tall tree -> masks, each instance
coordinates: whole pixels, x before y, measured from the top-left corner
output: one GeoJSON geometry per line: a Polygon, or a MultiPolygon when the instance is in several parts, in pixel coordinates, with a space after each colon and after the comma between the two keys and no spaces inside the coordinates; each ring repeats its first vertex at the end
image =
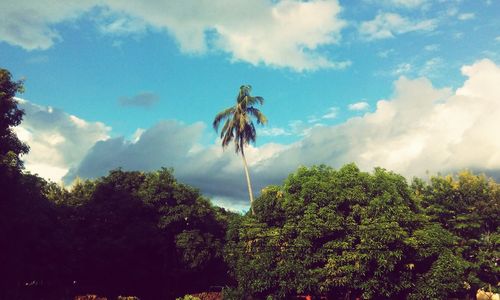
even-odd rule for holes
{"type": "Polygon", "coordinates": [[[258,124],[263,124],[267,123],[267,119],[261,111],[253,106],[259,104],[263,105],[264,99],[259,96],[251,96],[252,87],[249,85],[242,85],[236,99],[236,105],[225,110],[217,114],[213,122],[213,128],[217,131],[221,122],[225,120],[220,136],[222,140],[222,144],[223,148],[227,147],[234,140],[236,154],[241,153],[246,177],[250,201],[252,215],[254,215],[253,199],[253,195],[249,173],[244,151],[244,147],[251,142],[255,142],[256,138],[256,130],[251,118],[255,118],[258,124]]]}

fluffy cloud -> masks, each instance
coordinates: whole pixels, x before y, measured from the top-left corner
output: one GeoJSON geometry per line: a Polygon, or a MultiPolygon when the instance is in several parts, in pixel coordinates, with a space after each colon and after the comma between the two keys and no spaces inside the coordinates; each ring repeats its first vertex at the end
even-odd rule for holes
{"type": "Polygon", "coordinates": [[[38,49],[42,50],[50,48],[56,42],[61,40],[61,36],[52,26],[65,21],[74,20],[96,3],[96,1],[40,1],[20,0],[18,1],[0,1],[0,41],[4,41],[10,44],[22,47],[27,50],[33,50],[38,49]]]}
{"type": "Polygon", "coordinates": [[[408,19],[396,13],[379,13],[373,20],[362,22],[359,29],[360,34],[365,39],[372,40],[392,38],[399,34],[415,31],[432,31],[436,26],[436,21],[431,19],[422,20],[416,21],[408,19]]]}
{"type": "Polygon", "coordinates": [[[30,147],[30,153],[22,157],[26,168],[33,173],[37,173],[41,176],[57,182],[68,172],[70,167],[76,166],[87,153],[87,152],[97,141],[107,139],[108,135],[110,129],[100,122],[88,122],[55,108],[41,106],[19,99],[20,103],[20,108],[24,110],[26,114],[21,125],[15,128],[15,131],[21,140],[25,141],[30,147]]]}
{"type": "Polygon", "coordinates": [[[210,46],[231,54],[233,60],[248,62],[255,65],[262,64],[278,67],[289,67],[299,71],[323,68],[345,68],[350,62],[334,62],[319,53],[316,49],[323,45],[336,44],[340,39],[340,32],[346,23],[337,16],[341,9],[337,0],[300,2],[287,0],[274,2],[265,0],[247,1],[232,1],[228,0],[212,1],[170,1],[128,2],[108,0],[108,4],[112,9],[126,12],[134,17],[144,20],[154,27],[168,30],[177,40],[183,52],[204,53],[210,46]]]}
{"type": "Polygon", "coordinates": [[[365,110],[369,108],[369,104],[367,102],[363,101],[354,103],[348,105],[348,109],[351,110],[357,111],[361,111],[365,110]]]}
{"type": "MultiPolygon", "coordinates": [[[[247,147],[247,154],[255,192],[267,185],[280,182],[300,165],[326,164],[338,167],[349,162],[356,162],[363,170],[370,170],[377,165],[409,176],[426,176],[427,171],[433,174],[439,172],[446,173],[465,168],[482,171],[500,177],[500,142],[498,138],[500,113],[500,67],[489,60],[483,60],[462,68],[462,72],[467,78],[463,85],[456,90],[435,88],[427,78],[409,79],[402,77],[394,83],[394,96],[390,99],[378,100],[375,110],[335,126],[314,126],[305,131],[300,141],[290,145],[268,144],[258,147],[247,147]]],[[[174,121],[163,121],[148,129],[138,131],[132,142],[121,138],[115,138],[99,141],[90,149],[81,161],[81,138],[87,141],[86,146],[105,137],[107,130],[103,125],[79,121],[94,129],[87,131],[93,138],[86,138],[86,133],[68,141],[79,128],[69,115],[35,107],[27,112],[26,120],[42,120],[31,124],[32,135],[28,141],[33,150],[31,161],[57,166],[74,166],[65,178],[67,182],[77,176],[86,177],[95,177],[106,174],[109,169],[120,167],[129,170],[151,170],[166,166],[174,166],[176,176],[183,181],[198,187],[205,193],[219,200],[221,204],[233,203],[235,208],[246,204],[247,195],[241,159],[229,148],[223,151],[219,145],[201,145],[201,137],[205,131],[205,126],[200,123],[187,125],[174,121]],[[59,125],[46,125],[53,124],[54,115],[62,115],[59,125]],[[74,126],[72,130],[62,131],[63,124],[74,126]],[[32,117],[40,112],[39,117],[32,117]],[[45,147],[38,146],[34,141],[45,147]]],[[[300,127],[298,120],[294,126],[300,127]]]]}
{"type": "Polygon", "coordinates": [[[90,0],[84,1],[35,1],[21,0],[16,2],[2,1],[0,5],[0,39],[14,45],[20,46],[28,50],[49,48],[61,38],[54,26],[61,22],[74,19],[93,8],[98,7],[99,16],[95,18],[98,27],[103,33],[114,34],[128,34],[136,32],[143,32],[150,28],[164,30],[176,38],[182,52],[191,53],[203,53],[210,49],[221,50],[230,54],[232,60],[248,62],[255,65],[262,64],[277,67],[287,67],[298,71],[322,68],[345,68],[351,63],[347,61],[335,62],[322,55],[318,48],[338,43],[341,37],[340,31],[347,24],[339,16],[341,8],[337,0],[322,1],[318,0],[304,2],[287,0],[277,1],[260,0],[248,1],[221,0],[215,1],[182,0],[172,1],[151,0],[147,1],[90,0]]]}
{"type": "Polygon", "coordinates": [[[314,128],[299,144],[281,153],[274,163],[280,166],[290,161],[308,164],[326,163],[335,166],[339,166],[347,162],[354,161],[361,167],[368,170],[375,166],[381,166],[411,176],[425,176],[426,172],[448,172],[463,168],[468,168],[485,171],[495,175],[500,169],[500,140],[498,139],[500,111],[500,86],[500,67],[487,59],[462,68],[462,73],[468,77],[463,86],[454,92],[449,89],[435,89],[427,78],[412,80],[402,77],[395,84],[395,95],[392,99],[378,101],[376,110],[361,117],[353,118],[338,126],[314,128]]]}
{"type": "MultiPolygon", "coordinates": [[[[163,166],[168,167],[173,167],[177,178],[201,189],[206,194],[222,199],[246,199],[247,194],[241,158],[235,155],[232,146],[223,151],[220,145],[202,146],[199,142],[205,127],[202,123],[188,125],[175,121],[163,121],[142,132],[135,141],[129,141],[121,137],[97,142],[78,166],[70,171],[65,177],[65,181],[69,183],[78,176],[85,178],[93,178],[107,174],[109,170],[120,167],[126,170],[155,170],[163,166]]],[[[258,148],[250,146],[245,150],[251,171],[254,175],[253,186],[257,192],[269,183],[278,183],[282,178],[282,174],[271,173],[267,174],[261,173],[260,168],[261,163],[268,160],[286,148],[286,146],[274,144],[268,144],[258,148]]]]}

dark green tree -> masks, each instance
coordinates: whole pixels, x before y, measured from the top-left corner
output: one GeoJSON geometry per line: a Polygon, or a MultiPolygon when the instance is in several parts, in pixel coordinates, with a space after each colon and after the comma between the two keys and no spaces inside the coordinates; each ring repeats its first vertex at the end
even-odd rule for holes
{"type": "Polygon", "coordinates": [[[49,284],[55,281],[58,273],[55,262],[59,249],[51,249],[56,236],[56,230],[58,222],[54,207],[44,196],[43,189],[47,183],[42,179],[34,175],[23,173],[20,156],[28,152],[28,146],[21,142],[16,135],[13,128],[21,123],[24,112],[19,108],[14,96],[23,90],[22,81],[13,81],[10,72],[4,69],[0,69],[0,247],[1,251],[0,260],[0,299],[29,299],[32,295],[34,299],[38,290],[43,289],[42,280],[49,284]]]}
{"type": "Polygon", "coordinates": [[[170,299],[187,293],[206,290],[213,285],[224,285],[227,281],[227,268],[223,259],[223,248],[227,223],[230,214],[220,209],[215,208],[195,189],[177,181],[169,168],[147,173],[117,170],[111,171],[107,176],[91,181],[78,181],[70,191],[57,191],[56,187],[51,187],[48,192],[50,199],[58,204],[69,232],[68,242],[71,246],[70,256],[71,270],[69,277],[76,281],[75,291],[81,294],[93,293],[107,296],[112,299],[119,295],[135,295],[143,299],[170,299]]]}
{"type": "Polygon", "coordinates": [[[10,72],[4,69],[0,69],[0,164],[0,168],[4,169],[10,166],[19,169],[23,166],[19,156],[27,153],[29,149],[27,145],[21,142],[13,131],[13,128],[21,123],[24,112],[18,108],[18,103],[14,98],[16,94],[23,91],[23,81],[13,81],[10,72]]]}

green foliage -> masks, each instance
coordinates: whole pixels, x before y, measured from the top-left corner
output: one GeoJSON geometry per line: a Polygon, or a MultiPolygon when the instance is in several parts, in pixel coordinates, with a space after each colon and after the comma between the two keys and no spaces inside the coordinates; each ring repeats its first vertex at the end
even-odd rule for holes
{"type": "Polygon", "coordinates": [[[0,68],[0,172],[6,172],[7,170],[20,169],[22,168],[22,162],[19,157],[22,154],[26,154],[29,150],[28,146],[20,141],[12,129],[21,123],[24,112],[18,108],[18,103],[14,98],[16,94],[23,91],[23,81],[13,81],[10,72],[7,70],[0,68]]]}
{"type": "Polygon", "coordinates": [[[459,257],[464,261],[464,273],[461,277],[463,287],[459,288],[458,282],[455,287],[459,294],[467,294],[474,295],[477,288],[484,287],[490,285],[495,286],[499,281],[500,268],[498,263],[500,255],[499,227],[500,203],[500,185],[482,175],[475,175],[465,170],[456,176],[433,177],[429,184],[421,183],[414,183],[414,187],[421,200],[425,213],[434,221],[449,231],[456,241],[455,244],[460,253],[459,257]]]}
{"type": "Polygon", "coordinates": [[[234,140],[235,146],[235,151],[243,153],[244,146],[251,142],[255,142],[256,136],[256,130],[251,118],[255,118],[258,124],[263,124],[267,123],[267,119],[262,112],[253,106],[264,103],[264,99],[259,96],[252,96],[251,93],[252,87],[249,85],[242,85],[236,99],[236,105],[225,110],[217,114],[213,122],[213,128],[217,131],[221,122],[225,120],[225,122],[221,130],[222,146],[226,147],[230,142],[234,140]]]}
{"type": "Polygon", "coordinates": [[[451,250],[445,249],[442,252],[432,264],[428,272],[424,273],[418,279],[413,290],[407,299],[446,299],[467,287],[464,280],[466,271],[468,267],[468,263],[458,255],[455,255],[451,250]]]}
{"type": "Polygon", "coordinates": [[[410,186],[402,176],[379,168],[371,174],[362,172],[352,163],[338,170],[325,166],[299,169],[286,180],[282,186],[269,186],[255,202],[256,216],[247,215],[230,223],[227,238],[225,257],[239,286],[231,291],[247,297],[286,299],[298,294],[325,295],[333,297],[357,296],[366,299],[391,298],[438,299],[472,292],[471,283],[489,275],[492,282],[497,279],[498,270],[495,263],[498,258],[498,238],[494,216],[498,186],[482,177],[459,176],[459,183],[433,179],[430,186],[421,181],[416,181],[410,186]],[[481,214],[482,218],[469,217],[471,213],[481,214]],[[448,197],[462,201],[458,204],[448,197]],[[479,245],[472,249],[469,244],[479,245]],[[481,235],[481,230],[490,233],[481,235]]]}

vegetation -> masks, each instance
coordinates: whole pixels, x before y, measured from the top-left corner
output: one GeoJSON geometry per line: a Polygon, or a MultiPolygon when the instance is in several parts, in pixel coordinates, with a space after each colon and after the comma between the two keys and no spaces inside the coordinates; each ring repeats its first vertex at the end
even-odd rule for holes
{"type": "Polygon", "coordinates": [[[261,96],[251,96],[251,86],[247,85],[242,85],[236,99],[236,105],[225,110],[217,114],[213,122],[213,128],[217,131],[220,124],[223,120],[226,120],[221,130],[222,147],[225,148],[234,140],[235,153],[241,153],[245,172],[250,200],[250,206],[252,214],[254,214],[254,208],[253,204],[254,200],[248,168],[244,150],[245,146],[251,142],[255,142],[256,138],[256,130],[251,118],[254,117],[259,125],[267,123],[267,119],[261,111],[253,106],[257,104],[263,104],[264,100],[261,96]]]}
{"type": "Polygon", "coordinates": [[[255,202],[256,216],[245,216],[230,224],[226,249],[226,259],[239,285],[233,290],[234,298],[253,297],[259,299],[287,299],[296,294],[324,295],[333,299],[361,297],[365,299],[443,299],[454,296],[459,297],[474,296],[478,288],[488,284],[497,285],[499,272],[498,265],[499,256],[498,221],[500,198],[498,194],[499,185],[483,177],[464,172],[455,179],[451,177],[434,177],[428,185],[418,179],[411,185],[400,175],[378,168],[371,174],[362,172],[351,163],[338,170],[323,166],[299,169],[286,180],[282,186],[269,186],[255,202]],[[460,203],[455,202],[461,197],[460,203]]]}
{"type": "MultiPolygon", "coordinates": [[[[77,295],[96,294],[115,299],[121,295],[135,295],[142,299],[170,299],[209,290],[213,286],[224,286],[224,299],[290,299],[297,295],[327,296],[331,298],[396,299],[443,299],[451,297],[474,297],[478,288],[490,285],[494,288],[499,280],[499,246],[500,185],[484,176],[463,172],[455,176],[433,177],[427,182],[417,179],[409,183],[400,175],[377,167],[373,173],[362,172],[353,163],[336,170],[327,166],[301,167],[278,186],[267,186],[253,204],[254,214],[238,215],[214,206],[195,189],[176,180],[171,169],[164,168],[154,172],[128,172],[118,169],[101,178],[76,182],[67,189],[23,171],[21,155],[29,149],[17,139],[12,130],[21,120],[23,114],[12,97],[23,88],[21,82],[13,82],[8,71],[1,70],[0,163],[0,299],[69,299],[77,295]]],[[[239,141],[241,152],[246,142],[239,141]]]]}

